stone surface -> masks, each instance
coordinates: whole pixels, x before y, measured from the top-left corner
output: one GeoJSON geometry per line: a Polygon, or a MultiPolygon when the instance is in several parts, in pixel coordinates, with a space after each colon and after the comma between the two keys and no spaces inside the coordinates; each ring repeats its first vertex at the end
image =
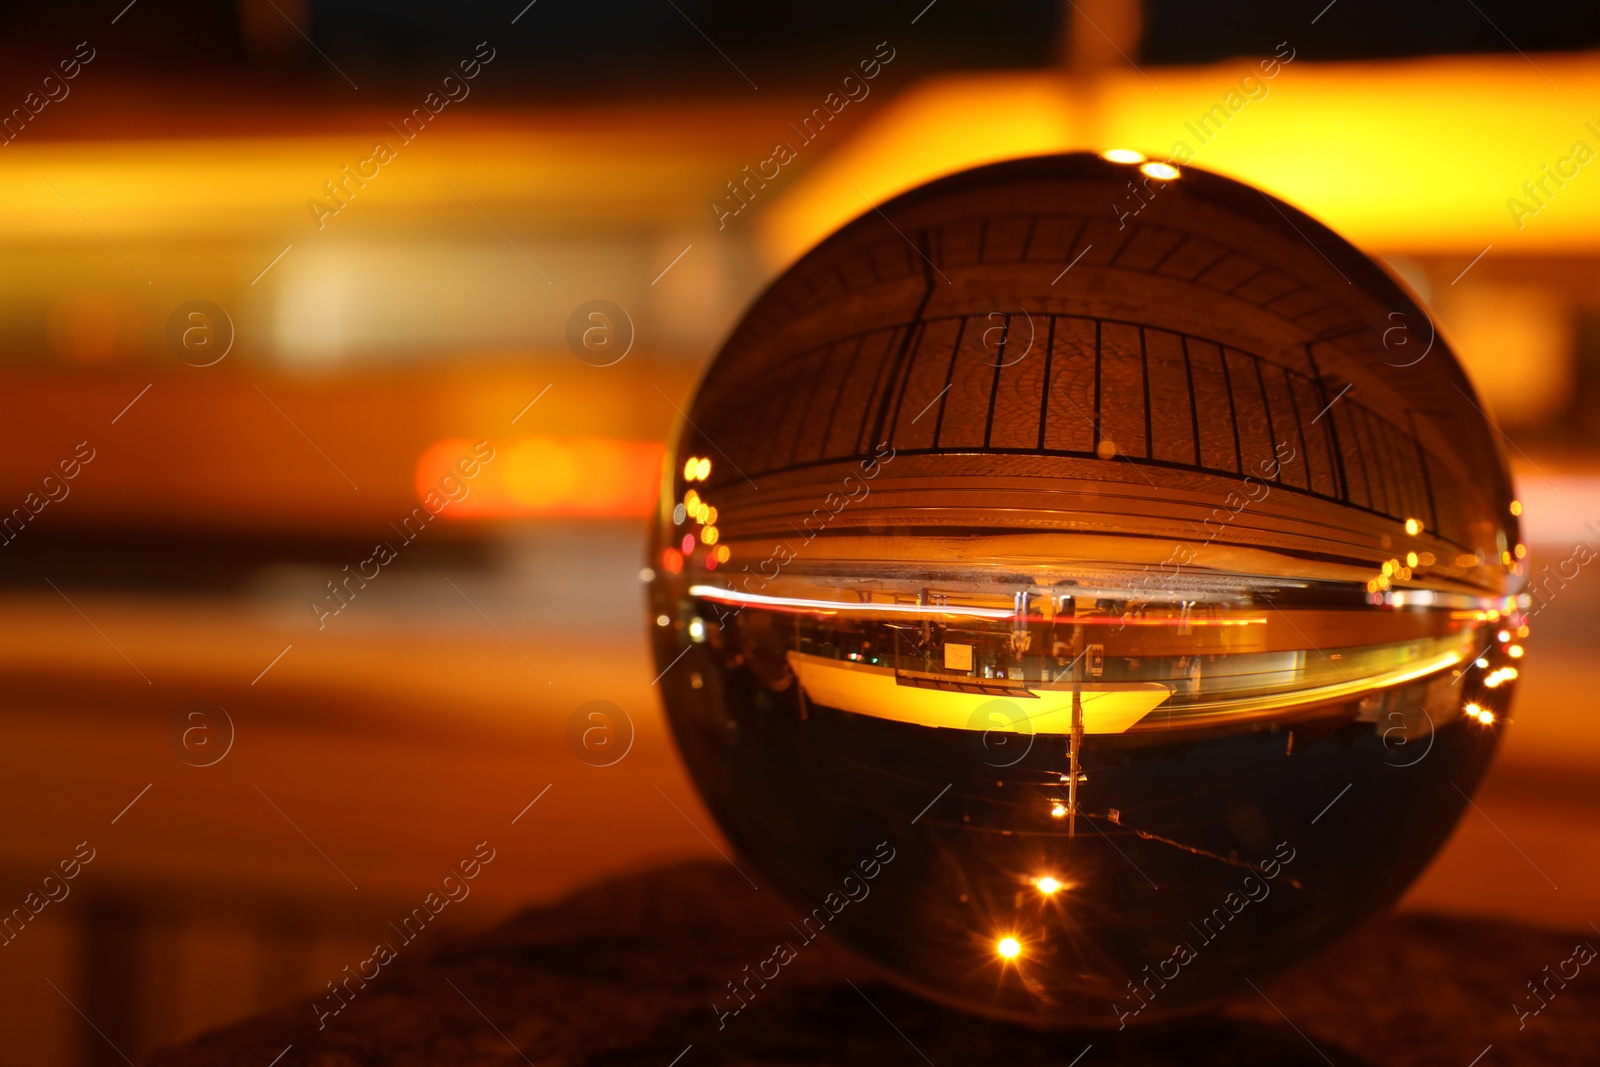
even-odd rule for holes
{"type": "Polygon", "coordinates": [[[1555,933],[1511,924],[1412,914],[1383,918],[1286,974],[1243,988],[1229,1006],[1190,1024],[1146,1031],[1040,1032],[974,1018],[921,1000],[883,983],[822,939],[806,945],[788,925],[794,914],[768,890],[756,890],[727,865],[690,864],[598,884],[558,904],[525,912],[496,929],[394,961],[321,1030],[310,1002],[298,1002],[152,1057],[152,1067],[264,1067],[288,1047],[277,1067],[370,1067],[536,1064],[540,1067],[733,1064],[950,1065],[1207,1064],[1249,1067],[1472,1064],[1482,1067],[1600,1063],[1600,966],[1587,965],[1564,987],[1552,979],[1548,1007],[1520,1022],[1512,1004],[1537,1005],[1525,984],[1568,961],[1577,943],[1600,944],[1600,932],[1555,933]],[[733,1004],[724,984],[768,958],[781,940],[799,952],[740,1013],[719,1020],[711,1003],[733,1004]]]}

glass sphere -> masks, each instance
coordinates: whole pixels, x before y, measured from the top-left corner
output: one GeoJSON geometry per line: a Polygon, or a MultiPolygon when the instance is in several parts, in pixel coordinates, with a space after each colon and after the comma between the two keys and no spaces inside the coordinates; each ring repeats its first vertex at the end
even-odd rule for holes
{"type": "MultiPolygon", "coordinates": [[[[1139,1025],[1235,996],[1397,898],[1449,834],[1495,752],[1527,631],[1516,597],[1524,569],[1507,465],[1471,387],[1425,309],[1381,267],[1303,212],[1233,179],[1116,154],[1067,154],[990,165],[931,182],[864,213],[809,252],[756,301],[707,372],[672,448],[654,528],[649,616],[661,689],[676,742],[708,807],[764,888],[776,888],[803,916],[775,934],[794,952],[825,930],[899,984],[962,1009],[1042,1025],[1139,1025]]],[[[730,984],[723,1010],[736,1009],[752,987],[730,984]]]]}

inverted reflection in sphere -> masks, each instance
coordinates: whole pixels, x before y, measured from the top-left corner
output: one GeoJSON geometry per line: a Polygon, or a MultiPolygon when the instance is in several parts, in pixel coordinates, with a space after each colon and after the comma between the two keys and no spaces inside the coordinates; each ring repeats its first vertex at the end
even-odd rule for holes
{"type": "Polygon", "coordinates": [[[859,217],[813,250],[757,300],[707,373],[676,442],[657,514],[649,617],[669,720],[694,779],[723,830],[759,875],[806,915],[786,944],[794,952],[825,930],[905,986],[968,1010],[1044,1024],[1113,1026],[1147,1022],[1231,996],[1397,898],[1447,837],[1505,726],[1526,626],[1515,601],[1522,568],[1508,472],[1465,378],[1425,311],[1377,265],[1310,217],[1241,183],[1187,168],[1166,180],[1086,154],[986,166],[923,186],[859,217]]]}

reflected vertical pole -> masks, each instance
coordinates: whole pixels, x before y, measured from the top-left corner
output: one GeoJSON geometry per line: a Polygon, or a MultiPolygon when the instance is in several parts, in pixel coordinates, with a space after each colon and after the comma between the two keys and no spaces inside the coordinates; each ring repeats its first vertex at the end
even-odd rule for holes
{"type": "Polygon", "coordinates": [[[1081,624],[1075,623],[1073,631],[1073,680],[1071,732],[1069,746],[1069,779],[1068,814],[1069,838],[1075,837],[1076,820],[1078,808],[1079,761],[1083,734],[1083,718],[1081,694],[1083,675],[1083,629],[1081,624]]]}

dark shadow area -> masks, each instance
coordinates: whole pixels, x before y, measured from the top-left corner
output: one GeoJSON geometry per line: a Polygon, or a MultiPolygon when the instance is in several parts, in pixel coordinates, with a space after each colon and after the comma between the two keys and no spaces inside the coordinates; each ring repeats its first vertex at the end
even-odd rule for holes
{"type": "Polygon", "coordinates": [[[1225,1065],[1229,1067],[1464,1063],[1492,1042],[1498,1063],[1590,1063],[1600,1039],[1599,997],[1574,982],[1519,1034],[1507,1004],[1523,974],[1570,953],[1572,938],[1509,924],[1406,915],[1378,920],[1335,948],[1190,1023],[1117,1031],[1044,1033],[946,1009],[881,983],[822,938],[806,945],[788,924],[795,916],[766,888],[755,890],[727,865],[692,863],[594,885],[557,905],[526,912],[499,928],[415,959],[399,934],[387,944],[395,958],[386,964],[354,962],[340,988],[153,1057],[149,1063],[177,1067],[265,1062],[291,1044],[298,1062],[318,1065],[548,1063],[605,1065],[728,1064],[1050,1064],[1225,1065]],[[748,977],[784,939],[800,947],[770,982],[748,977]],[[747,989],[745,1008],[719,1016],[735,1001],[728,983],[747,989]]]}

